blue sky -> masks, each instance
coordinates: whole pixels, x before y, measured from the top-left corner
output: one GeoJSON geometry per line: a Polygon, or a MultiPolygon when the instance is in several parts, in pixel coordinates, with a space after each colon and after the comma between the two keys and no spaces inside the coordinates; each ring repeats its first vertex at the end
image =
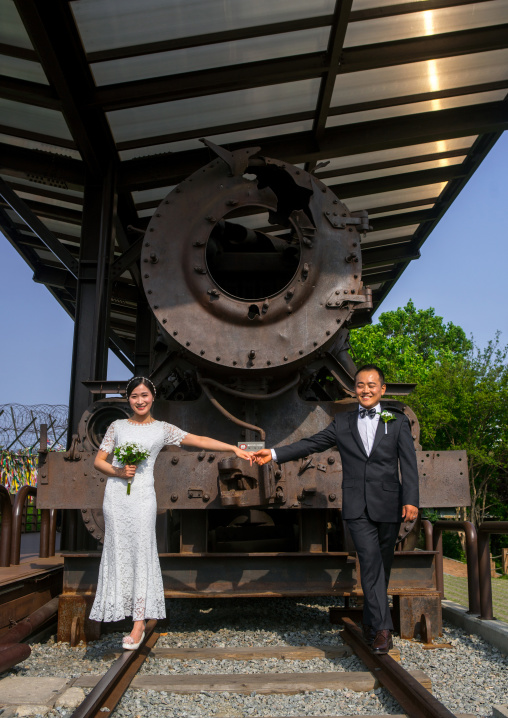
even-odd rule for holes
{"type": "MultiPolygon", "coordinates": [[[[434,307],[438,316],[461,326],[482,348],[500,329],[502,344],[508,344],[507,280],[508,260],[508,235],[506,213],[508,202],[508,132],[498,142],[422,247],[421,258],[410,264],[377,313],[403,307],[411,297],[418,308],[434,307]]],[[[73,322],[43,285],[32,282],[32,272],[5,238],[0,235],[0,264],[2,271],[0,294],[2,337],[0,367],[0,404],[14,403],[29,404],[68,404],[73,331],[73,322]]],[[[109,379],[128,378],[127,368],[110,352],[109,379]]]]}

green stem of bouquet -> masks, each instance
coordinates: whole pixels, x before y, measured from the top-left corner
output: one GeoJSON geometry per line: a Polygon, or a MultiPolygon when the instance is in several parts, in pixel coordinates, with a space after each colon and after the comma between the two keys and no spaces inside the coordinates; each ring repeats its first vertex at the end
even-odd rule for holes
{"type": "Polygon", "coordinates": [[[127,486],[127,495],[130,495],[131,491],[130,493],[131,482],[129,481],[128,481],[127,486]]]}

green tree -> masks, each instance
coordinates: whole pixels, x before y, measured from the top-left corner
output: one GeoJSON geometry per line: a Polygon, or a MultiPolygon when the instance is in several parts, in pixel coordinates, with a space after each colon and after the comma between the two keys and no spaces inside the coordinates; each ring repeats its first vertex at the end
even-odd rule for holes
{"type": "Polygon", "coordinates": [[[436,364],[466,356],[473,347],[472,341],[468,339],[462,328],[450,322],[446,325],[441,317],[435,315],[435,309],[418,310],[410,299],[405,307],[381,314],[377,324],[369,325],[352,331],[350,337],[352,354],[357,364],[377,363],[392,381],[421,383],[436,364]]]}
{"type": "Polygon", "coordinates": [[[375,362],[384,370],[389,381],[415,382],[418,388],[404,400],[415,410],[420,422],[422,447],[427,450],[465,449],[468,454],[469,482],[472,506],[465,516],[477,525],[489,514],[502,518],[508,517],[506,502],[508,498],[508,348],[501,347],[499,333],[484,350],[477,349],[461,328],[451,323],[445,324],[433,309],[417,310],[411,300],[404,308],[382,314],[378,323],[351,332],[352,353],[357,364],[375,362]]]}

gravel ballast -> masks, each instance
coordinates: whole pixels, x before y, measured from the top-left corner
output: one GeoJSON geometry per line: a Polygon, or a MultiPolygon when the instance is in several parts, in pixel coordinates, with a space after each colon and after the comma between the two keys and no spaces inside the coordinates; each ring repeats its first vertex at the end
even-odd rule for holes
{"type": "MultiPolygon", "coordinates": [[[[247,647],[341,645],[340,627],[329,624],[328,607],[337,604],[337,599],[203,599],[173,600],[168,603],[170,621],[159,628],[162,632],[156,647],[198,648],[203,647],[247,647]]],[[[192,695],[179,695],[162,691],[128,690],[115,711],[115,716],[130,718],[154,718],[158,716],[176,716],[184,718],[251,716],[359,715],[402,714],[402,710],[384,688],[362,693],[346,690],[325,690],[293,695],[247,695],[206,691],[192,695]]],[[[419,643],[394,639],[395,646],[400,650],[402,666],[408,670],[421,669],[431,678],[433,695],[454,713],[471,713],[481,718],[491,718],[493,704],[508,704],[508,658],[480,638],[445,623],[441,642],[451,643],[452,649],[425,650],[419,643]]],[[[354,656],[336,658],[317,658],[303,661],[272,658],[248,661],[211,659],[165,659],[149,658],[142,666],[140,674],[224,674],[287,673],[344,671],[366,671],[365,665],[354,656]]],[[[4,675],[75,678],[87,674],[104,674],[114,659],[105,660],[102,656],[120,648],[122,633],[105,634],[99,641],[75,648],[53,642],[32,645],[32,656],[4,675]]],[[[73,710],[59,707],[46,714],[49,718],[70,716],[73,710]]]]}

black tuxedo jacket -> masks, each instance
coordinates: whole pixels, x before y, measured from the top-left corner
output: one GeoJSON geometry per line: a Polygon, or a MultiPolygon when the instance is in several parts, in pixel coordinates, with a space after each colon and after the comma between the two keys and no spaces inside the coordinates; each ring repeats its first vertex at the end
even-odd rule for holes
{"type": "Polygon", "coordinates": [[[328,427],[312,436],[283,447],[276,447],[277,463],[284,463],[337,446],[341,456],[343,474],[342,489],[343,496],[342,513],[344,519],[357,519],[366,507],[371,520],[379,522],[401,522],[403,504],[419,506],[419,484],[415,449],[407,417],[390,407],[389,409],[396,419],[387,422],[387,433],[385,433],[385,423],[380,419],[370,455],[366,454],[358,429],[358,411],[338,413],[328,427]]]}

